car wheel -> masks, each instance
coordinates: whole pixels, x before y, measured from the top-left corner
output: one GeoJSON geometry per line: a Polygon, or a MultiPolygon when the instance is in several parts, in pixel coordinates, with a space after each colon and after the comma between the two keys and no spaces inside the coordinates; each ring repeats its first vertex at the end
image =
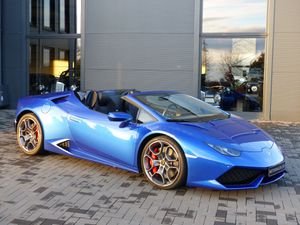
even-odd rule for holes
{"type": "Polygon", "coordinates": [[[33,113],[27,113],[21,117],[17,124],[17,141],[22,151],[23,152],[28,155],[35,155],[43,152],[43,135],[42,128],[38,119],[33,113]]]}
{"type": "Polygon", "coordinates": [[[160,188],[165,189],[172,189],[180,186],[184,184],[186,180],[186,171],[187,173],[186,164],[186,160],[181,148],[177,143],[170,138],[163,136],[158,136],[158,137],[151,139],[145,146],[142,152],[141,157],[141,167],[146,178],[154,185],[160,188]]]}

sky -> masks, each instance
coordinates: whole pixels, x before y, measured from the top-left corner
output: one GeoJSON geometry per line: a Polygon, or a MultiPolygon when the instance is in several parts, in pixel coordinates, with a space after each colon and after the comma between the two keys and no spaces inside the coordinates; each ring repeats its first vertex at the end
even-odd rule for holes
{"type": "Polygon", "coordinates": [[[203,7],[203,17],[204,19],[203,32],[264,32],[266,24],[267,4],[267,0],[204,0],[203,7]]]}

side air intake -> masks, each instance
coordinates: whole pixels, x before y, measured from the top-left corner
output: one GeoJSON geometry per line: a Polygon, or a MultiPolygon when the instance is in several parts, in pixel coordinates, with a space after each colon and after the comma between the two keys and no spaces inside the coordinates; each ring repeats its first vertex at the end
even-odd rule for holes
{"type": "Polygon", "coordinates": [[[69,140],[67,140],[62,142],[61,142],[57,144],[58,146],[66,150],[68,150],[70,146],[70,144],[69,140]]]}

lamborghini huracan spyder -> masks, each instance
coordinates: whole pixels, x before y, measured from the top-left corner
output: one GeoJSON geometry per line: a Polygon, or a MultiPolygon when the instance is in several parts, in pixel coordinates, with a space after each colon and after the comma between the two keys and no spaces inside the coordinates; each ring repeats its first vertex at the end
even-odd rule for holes
{"type": "Polygon", "coordinates": [[[270,136],[258,127],[238,117],[225,112],[198,99],[188,95],[172,91],[155,91],[141,92],[134,90],[105,90],[103,91],[73,92],[74,91],[27,97],[19,99],[16,115],[16,126],[17,138],[20,148],[25,154],[33,155],[49,151],[85,159],[128,170],[136,173],[143,172],[150,183],[164,189],[175,188],[182,185],[206,187],[223,190],[256,188],[260,185],[271,183],[283,177],[285,173],[284,158],[279,148],[270,136]]]}

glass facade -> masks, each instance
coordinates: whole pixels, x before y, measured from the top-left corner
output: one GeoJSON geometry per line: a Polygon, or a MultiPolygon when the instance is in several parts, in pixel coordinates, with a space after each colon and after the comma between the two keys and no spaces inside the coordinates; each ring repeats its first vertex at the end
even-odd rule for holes
{"type": "Polygon", "coordinates": [[[28,68],[29,72],[29,89],[28,94],[32,95],[39,94],[44,94],[54,92],[77,89],[80,87],[80,16],[77,16],[81,9],[80,0],[29,0],[29,24],[28,47],[29,63],[28,68]]]}
{"type": "Polygon", "coordinates": [[[203,31],[200,36],[202,52],[201,59],[200,96],[206,102],[218,106],[222,109],[232,111],[240,111],[261,112],[263,105],[264,60],[265,56],[265,34],[267,7],[267,0],[254,0],[256,1],[244,0],[221,1],[219,0],[203,0],[203,31]]]}
{"type": "Polygon", "coordinates": [[[62,91],[81,87],[80,86],[80,39],[31,39],[29,48],[30,52],[29,71],[30,71],[29,78],[30,86],[29,94],[44,94],[52,92],[62,91]]]}

